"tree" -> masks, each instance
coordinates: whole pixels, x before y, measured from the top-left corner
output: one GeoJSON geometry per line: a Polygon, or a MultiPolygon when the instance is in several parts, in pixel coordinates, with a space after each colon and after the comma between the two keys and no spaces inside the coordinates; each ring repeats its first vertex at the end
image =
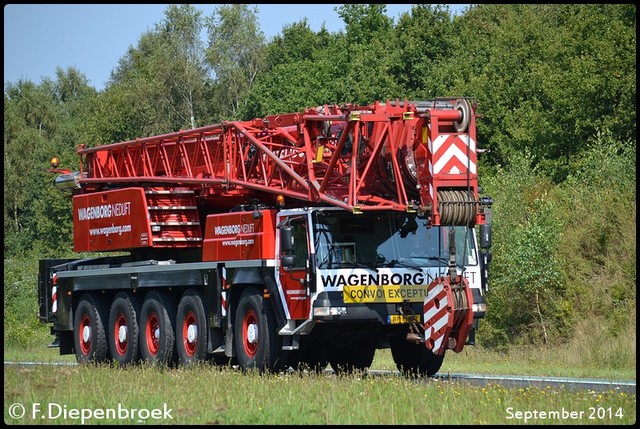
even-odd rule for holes
{"type": "Polygon", "coordinates": [[[347,101],[344,76],[347,62],[347,54],[344,33],[330,34],[324,27],[317,33],[309,28],[307,20],[303,20],[284,26],[282,35],[276,35],[266,49],[266,63],[264,69],[258,75],[251,91],[248,96],[243,114],[245,118],[259,117],[270,114],[300,111],[307,107],[318,106],[327,103],[342,103],[347,101]]]}
{"type": "MultiPolygon", "coordinates": [[[[115,92],[112,96],[118,107],[116,115],[131,121],[135,125],[131,134],[120,138],[130,139],[136,137],[169,132],[201,125],[208,121],[207,108],[204,97],[207,92],[208,79],[206,63],[204,61],[204,46],[200,36],[204,23],[200,12],[193,5],[170,5],[165,12],[165,19],[152,30],[142,34],[137,47],[131,47],[113,71],[105,92],[115,92]]],[[[132,127],[125,125],[124,129],[132,127]]]]}
{"type": "Polygon", "coordinates": [[[393,74],[405,93],[409,97],[428,98],[445,94],[450,94],[449,88],[453,86],[449,75],[441,72],[440,64],[449,58],[456,36],[455,29],[452,18],[448,11],[448,6],[444,9],[442,5],[418,4],[412,6],[411,12],[402,13],[393,31],[398,42],[396,46],[399,51],[399,59],[392,66],[393,74]]]}
{"type": "Polygon", "coordinates": [[[40,187],[33,180],[34,171],[42,166],[34,155],[46,150],[59,125],[59,111],[55,103],[50,83],[46,82],[39,87],[32,82],[20,80],[15,84],[11,84],[5,89],[4,98],[4,159],[3,168],[4,190],[4,218],[5,254],[28,246],[35,232],[29,228],[32,217],[30,201],[34,201],[34,195],[40,187]]]}
{"type": "Polygon", "coordinates": [[[600,129],[609,128],[620,141],[635,137],[635,89],[636,63],[635,5],[483,4],[471,8],[456,23],[459,34],[448,58],[438,66],[452,78],[455,92],[479,97],[484,119],[478,123],[478,140],[484,142],[491,150],[489,157],[494,165],[503,165],[515,154],[528,150],[534,158],[533,162],[559,182],[566,177],[571,160],[585,150],[585,143],[600,129]]]}
{"type": "Polygon", "coordinates": [[[393,20],[386,15],[386,4],[363,5],[359,4],[344,4],[336,9],[338,14],[345,22],[347,51],[342,87],[345,91],[344,98],[352,102],[362,104],[368,104],[376,100],[390,98],[404,98],[393,71],[395,66],[400,60],[393,29],[393,20]]]}
{"type": "Polygon", "coordinates": [[[71,203],[69,197],[52,186],[53,176],[49,171],[51,158],[56,155],[61,161],[61,167],[73,169],[77,165],[78,159],[76,152],[77,145],[82,142],[88,118],[89,107],[96,95],[95,89],[88,85],[88,79],[75,68],[63,69],[59,67],[56,71],[56,80],[45,78],[39,86],[30,81],[21,81],[7,86],[4,96],[5,115],[4,134],[4,174],[5,254],[15,254],[34,249],[45,249],[48,253],[60,248],[69,248],[71,242],[71,203]]]}
{"type": "Polygon", "coordinates": [[[557,189],[548,179],[540,175],[532,165],[530,154],[515,155],[506,169],[498,169],[496,176],[484,177],[483,187],[493,198],[493,256],[490,268],[490,286],[486,301],[493,311],[488,313],[487,320],[500,335],[492,340],[498,342],[519,340],[525,343],[538,342],[548,344],[569,322],[562,313],[566,301],[565,292],[566,287],[562,273],[562,265],[558,253],[562,240],[563,221],[557,217],[558,209],[557,189]]]}
{"type": "Polygon", "coordinates": [[[216,88],[215,96],[221,107],[220,116],[227,119],[236,118],[247,101],[247,96],[253,86],[257,76],[264,66],[265,44],[264,34],[260,29],[256,16],[258,8],[243,4],[231,4],[217,7],[207,21],[208,37],[209,43],[206,52],[206,58],[214,73],[216,88]]]}

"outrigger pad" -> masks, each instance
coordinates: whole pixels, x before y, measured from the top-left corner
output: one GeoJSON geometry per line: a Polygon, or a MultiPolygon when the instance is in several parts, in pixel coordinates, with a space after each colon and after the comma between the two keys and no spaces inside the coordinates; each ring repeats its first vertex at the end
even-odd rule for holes
{"type": "Polygon", "coordinates": [[[425,336],[425,346],[438,356],[443,355],[446,349],[452,349],[456,352],[461,352],[473,323],[473,314],[472,310],[473,300],[471,290],[466,279],[458,275],[453,284],[450,276],[436,278],[429,286],[423,305],[425,336]]]}

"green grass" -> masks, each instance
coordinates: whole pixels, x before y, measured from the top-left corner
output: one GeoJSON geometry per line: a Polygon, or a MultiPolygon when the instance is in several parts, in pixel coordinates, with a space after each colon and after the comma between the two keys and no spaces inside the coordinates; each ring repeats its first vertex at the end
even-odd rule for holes
{"type": "MultiPolygon", "coordinates": [[[[476,346],[466,346],[461,353],[448,352],[439,373],[446,374],[464,373],[469,374],[502,375],[520,375],[589,378],[626,381],[636,380],[636,366],[630,366],[623,368],[608,368],[598,367],[597,363],[579,366],[569,361],[564,354],[553,349],[545,349],[529,347],[518,347],[505,352],[492,351],[476,346]]],[[[5,348],[4,357],[5,361],[75,362],[75,357],[71,355],[59,355],[58,348],[48,348],[44,345],[40,347],[33,346],[26,348],[5,348]]],[[[377,350],[371,369],[396,371],[396,367],[389,349],[377,350]]]]}
{"type": "MultiPolygon", "coordinates": [[[[517,347],[505,352],[492,351],[478,347],[466,346],[461,353],[447,352],[439,374],[456,373],[483,374],[488,375],[518,375],[591,378],[613,380],[636,380],[636,370],[635,365],[622,368],[609,368],[599,367],[597,362],[577,366],[559,350],[529,347],[517,347]]],[[[395,370],[396,368],[389,350],[377,350],[372,369],[389,370],[395,370]]]]}
{"type": "MultiPolygon", "coordinates": [[[[633,424],[636,419],[636,396],[618,391],[570,391],[560,387],[530,388],[503,387],[496,384],[477,386],[435,379],[415,381],[403,378],[396,374],[373,376],[358,373],[340,377],[327,373],[319,375],[293,372],[276,375],[265,375],[206,364],[169,369],[140,365],[132,367],[91,366],[4,365],[5,424],[328,424],[633,424]],[[8,413],[12,404],[24,408],[25,416],[15,419],[8,413]]],[[[563,354],[553,350],[517,348],[503,354],[476,347],[466,347],[460,354],[447,354],[440,373],[472,373],[518,375],[541,375],[635,380],[635,368],[611,370],[569,366],[562,363],[563,354]]],[[[73,355],[58,356],[58,349],[40,348],[4,348],[5,361],[75,362],[73,355]]],[[[371,369],[396,370],[389,350],[378,350],[371,369]]]]}
{"type": "Polygon", "coordinates": [[[415,382],[395,375],[375,377],[356,374],[340,377],[325,374],[289,373],[277,375],[262,375],[203,364],[188,368],[162,369],[144,365],[120,369],[108,366],[4,366],[5,405],[5,423],[16,424],[274,424],[497,424],[526,423],[576,424],[630,424],[636,421],[636,397],[622,392],[576,392],[553,388],[507,388],[496,385],[477,387],[435,380],[415,382]],[[27,411],[25,416],[14,420],[9,414],[10,404],[19,404],[27,411]],[[540,418],[542,411],[558,413],[557,418],[540,418]],[[155,419],[152,410],[167,410],[168,414],[159,411],[155,419]]]}

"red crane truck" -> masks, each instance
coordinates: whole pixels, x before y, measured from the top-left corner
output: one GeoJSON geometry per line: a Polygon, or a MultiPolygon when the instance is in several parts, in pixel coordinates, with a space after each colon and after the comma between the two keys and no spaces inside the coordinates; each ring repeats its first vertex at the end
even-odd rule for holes
{"type": "Polygon", "coordinates": [[[75,252],[93,255],[84,259],[41,259],[38,286],[40,322],[49,323],[61,354],[75,354],[79,363],[113,361],[122,365],[143,361],[159,364],[186,364],[209,359],[264,371],[307,368],[319,371],[329,366],[338,373],[365,369],[371,365],[376,349],[389,348],[399,370],[406,375],[431,376],[440,369],[446,350],[461,351],[466,344],[474,344],[479,319],[484,317],[490,247],[491,198],[480,196],[477,174],[476,105],[465,98],[421,101],[389,100],[368,105],[324,105],[298,112],[218,124],[95,147],[78,146],[79,171],[59,170],[54,162],[55,186],[68,191],[72,199],[75,252]]]}

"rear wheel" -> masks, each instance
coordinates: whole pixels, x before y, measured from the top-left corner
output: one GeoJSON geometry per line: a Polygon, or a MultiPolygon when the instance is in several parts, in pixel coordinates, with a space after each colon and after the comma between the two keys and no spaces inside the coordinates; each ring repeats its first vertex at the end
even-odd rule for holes
{"type": "Polygon", "coordinates": [[[120,365],[125,365],[136,362],[139,358],[139,324],[138,320],[140,312],[137,300],[131,293],[125,292],[120,292],[115,297],[111,305],[109,320],[109,347],[113,360],[120,365]]]}
{"type": "Polygon", "coordinates": [[[165,293],[157,291],[150,291],[146,296],[142,305],[141,314],[141,339],[140,343],[141,349],[141,356],[144,361],[154,364],[172,364],[175,360],[175,336],[174,332],[175,320],[175,310],[165,293]]]}
{"type": "Polygon", "coordinates": [[[251,287],[244,290],[240,297],[235,315],[234,332],[234,341],[238,363],[243,370],[256,369],[260,371],[275,372],[283,370],[287,363],[287,354],[282,349],[282,339],[278,334],[277,322],[270,302],[266,302],[260,293],[255,288],[251,287]]]}
{"type": "Polygon", "coordinates": [[[79,363],[101,363],[107,361],[109,357],[107,339],[104,323],[107,323],[108,316],[103,304],[100,300],[89,294],[83,294],[78,302],[74,317],[74,345],[76,358],[79,363]]]}
{"type": "Polygon", "coordinates": [[[182,297],[178,306],[176,322],[176,346],[179,362],[182,364],[191,364],[195,362],[205,360],[207,356],[207,334],[208,330],[203,297],[198,291],[191,289],[185,292],[182,297]]]}

